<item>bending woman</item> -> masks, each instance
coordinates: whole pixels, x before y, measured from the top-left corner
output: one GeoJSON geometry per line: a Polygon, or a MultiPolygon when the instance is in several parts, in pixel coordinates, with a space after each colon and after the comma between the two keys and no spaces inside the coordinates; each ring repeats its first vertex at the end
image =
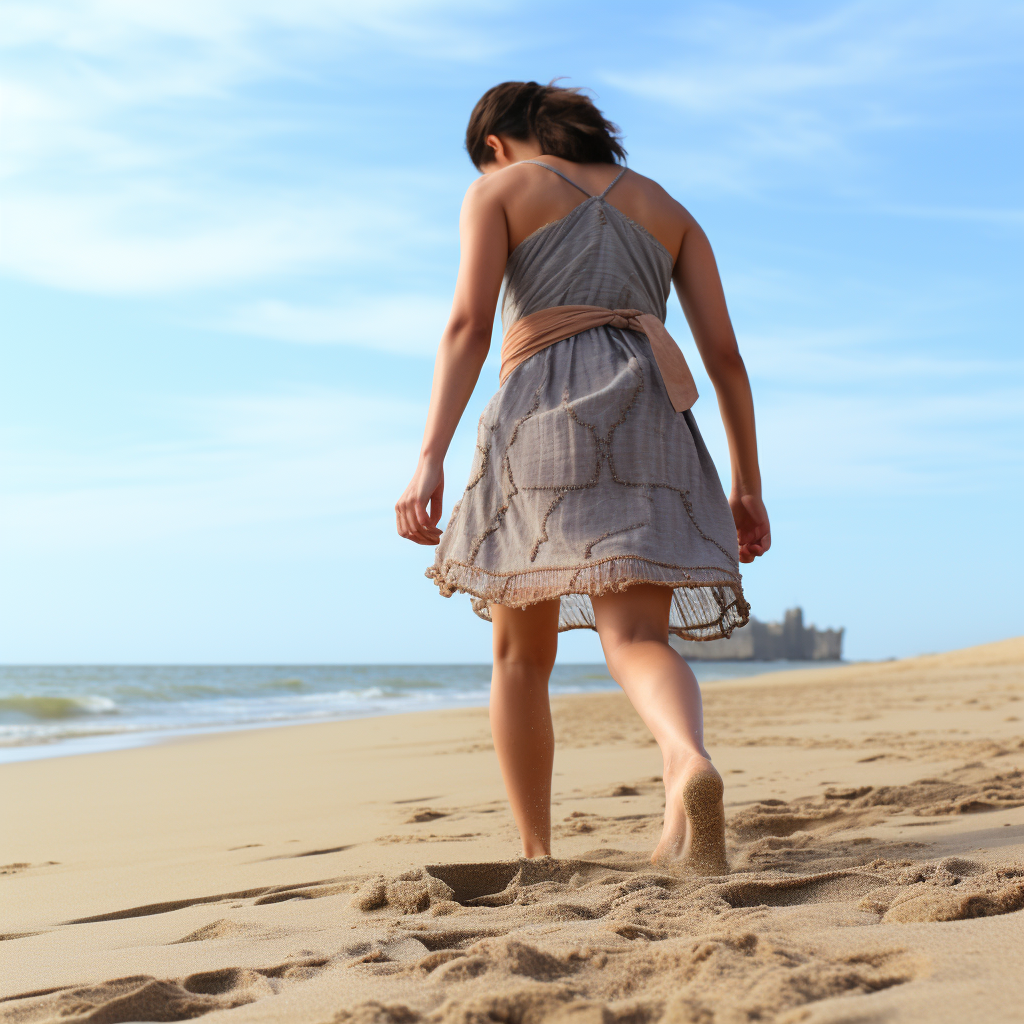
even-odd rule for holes
{"type": "Polygon", "coordinates": [[[652,732],[663,754],[667,813],[653,862],[711,875],[725,872],[723,784],[704,746],[701,697],[693,672],[667,641],[670,633],[695,641],[725,637],[749,619],[738,568],[770,548],[769,523],[762,500],[751,393],[709,241],[692,216],[656,183],[626,168],[617,129],[578,90],[509,81],[486,92],[471,115],[465,145],[481,176],[467,190],[460,219],[461,259],[451,316],[440,343],[423,443],[414,476],[396,506],[398,532],[408,540],[439,547],[429,574],[445,597],[458,590],[471,595],[475,612],[494,624],[490,715],[495,748],[526,858],[550,855],[550,798],[554,743],[548,695],[559,630],[596,628],[610,672],[652,732]],[[470,481],[441,535],[443,460],[488,352],[495,308],[503,285],[501,386],[482,414],[470,481]],[[672,281],[718,398],[731,455],[732,494],[727,500],[690,408],[697,394],[681,352],[665,330],[666,303],[672,281]]]}

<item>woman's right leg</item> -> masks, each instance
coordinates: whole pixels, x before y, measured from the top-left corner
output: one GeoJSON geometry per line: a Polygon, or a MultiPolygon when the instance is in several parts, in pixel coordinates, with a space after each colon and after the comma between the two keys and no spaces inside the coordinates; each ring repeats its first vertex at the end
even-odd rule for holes
{"type": "Polygon", "coordinates": [[[548,683],[557,650],[557,631],[560,602],[556,599],[518,609],[490,604],[493,627],[493,669],[490,699],[490,717],[493,741],[513,814],[521,836],[524,856],[529,858],[550,855],[550,804],[554,741],[548,694],[548,683]]]}

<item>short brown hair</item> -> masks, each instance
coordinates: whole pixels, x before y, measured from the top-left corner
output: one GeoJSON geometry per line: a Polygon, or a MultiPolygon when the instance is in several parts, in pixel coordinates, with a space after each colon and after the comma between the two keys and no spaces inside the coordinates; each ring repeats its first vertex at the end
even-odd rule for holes
{"type": "Polygon", "coordinates": [[[489,89],[474,107],[466,132],[466,150],[477,169],[493,161],[493,150],[485,144],[487,136],[504,134],[520,141],[535,137],[545,153],[580,163],[617,163],[626,158],[626,151],[621,144],[619,127],[604,118],[591,99],[578,89],[558,87],[553,84],[542,86],[533,81],[502,83],[489,89]]]}

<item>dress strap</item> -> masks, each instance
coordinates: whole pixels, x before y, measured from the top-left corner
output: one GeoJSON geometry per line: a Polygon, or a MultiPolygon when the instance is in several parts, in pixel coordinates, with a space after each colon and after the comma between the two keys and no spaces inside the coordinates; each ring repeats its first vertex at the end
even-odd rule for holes
{"type": "Polygon", "coordinates": [[[588,192],[556,168],[550,165],[537,160],[525,160],[521,162],[535,164],[545,168],[553,172],[574,187],[589,197],[593,198],[592,194],[588,192]]]}
{"type": "Polygon", "coordinates": [[[624,175],[626,171],[625,166],[600,195],[600,198],[604,198],[624,175]]]}

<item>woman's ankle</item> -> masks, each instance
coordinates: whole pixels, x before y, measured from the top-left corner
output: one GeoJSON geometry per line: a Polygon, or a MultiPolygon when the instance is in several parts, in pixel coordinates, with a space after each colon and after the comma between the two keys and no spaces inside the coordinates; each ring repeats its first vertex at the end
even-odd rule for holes
{"type": "Polygon", "coordinates": [[[685,747],[672,752],[664,758],[663,767],[663,778],[666,785],[682,777],[687,776],[694,770],[706,763],[711,764],[711,757],[705,748],[685,747]]]}

